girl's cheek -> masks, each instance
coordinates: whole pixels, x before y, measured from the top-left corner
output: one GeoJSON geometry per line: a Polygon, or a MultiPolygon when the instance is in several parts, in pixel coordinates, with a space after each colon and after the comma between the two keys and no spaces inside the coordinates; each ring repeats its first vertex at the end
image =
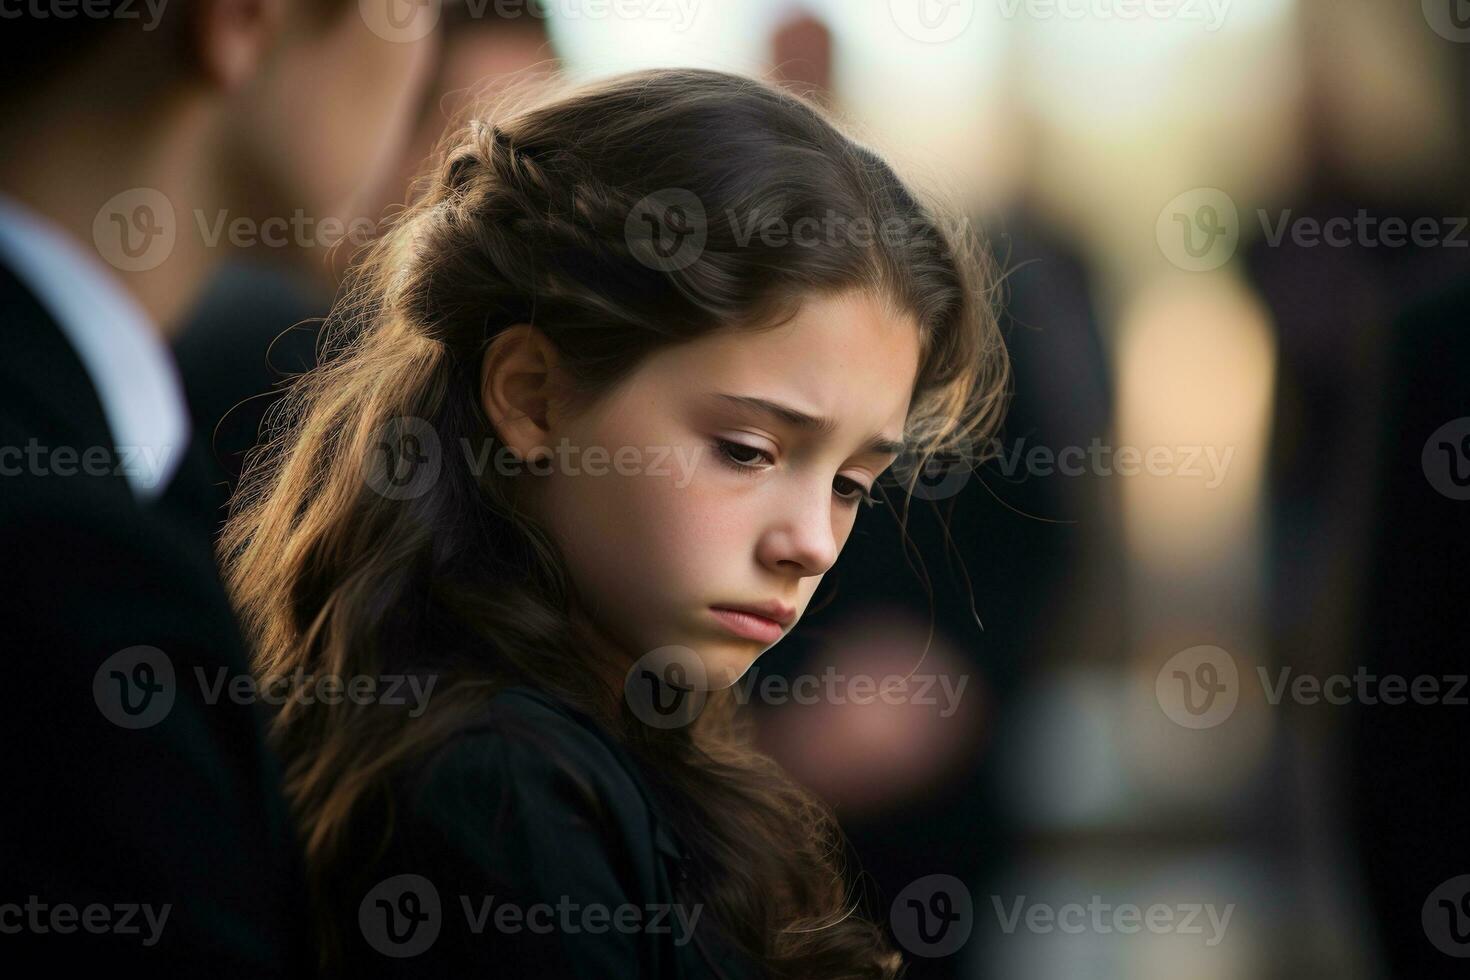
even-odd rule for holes
{"type": "Polygon", "coordinates": [[[729,565],[739,549],[740,517],[737,509],[717,492],[692,485],[665,493],[662,502],[645,523],[648,540],[670,570],[675,580],[686,586],[699,582],[723,568],[724,575],[730,574],[729,565]]]}

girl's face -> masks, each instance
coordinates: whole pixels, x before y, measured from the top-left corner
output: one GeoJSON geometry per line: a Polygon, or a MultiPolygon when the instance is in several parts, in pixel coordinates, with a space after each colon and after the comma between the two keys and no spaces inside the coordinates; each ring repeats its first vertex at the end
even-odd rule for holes
{"type": "Polygon", "coordinates": [[[655,353],[604,399],[574,416],[548,414],[542,442],[552,453],[534,483],[532,507],[564,551],[588,623],[631,662],[658,648],[677,645],[693,651],[703,663],[709,690],[730,686],[793,626],[843,547],[878,477],[895,459],[918,369],[919,337],[915,319],[896,315],[866,291],[811,298],[791,321],[773,330],[723,330],[655,353]],[[716,608],[769,605],[786,609],[781,623],[742,620],[716,608]]]}

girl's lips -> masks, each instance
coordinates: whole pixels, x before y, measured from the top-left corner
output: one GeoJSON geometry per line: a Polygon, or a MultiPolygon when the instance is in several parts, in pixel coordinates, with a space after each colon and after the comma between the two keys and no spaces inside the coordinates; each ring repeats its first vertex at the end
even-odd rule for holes
{"type": "Polygon", "coordinates": [[[773,643],[781,638],[783,630],[781,625],[773,620],[750,613],[711,606],[712,613],[728,630],[740,637],[765,643],[773,643]]]}

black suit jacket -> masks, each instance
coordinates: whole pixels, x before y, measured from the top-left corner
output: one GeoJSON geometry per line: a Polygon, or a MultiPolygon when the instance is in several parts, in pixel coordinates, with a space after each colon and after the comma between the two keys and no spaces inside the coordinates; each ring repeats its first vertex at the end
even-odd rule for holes
{"type": "Polygon", "coordinates": [[[230,696],[228,679],[248,675],[245,651],[216,570],[208,534],[207,488],[197,447],[175,447],[187,456],[163,498],[142,507],[130,488],[98,397],[82,363],[47,311],[14,275],[0,267],[0,311],[6,355],[0,362],[0,553],[7,569],[0,595],[0,643],[7,675],[3,712],[6,804],[0,810],[0,942],[6,966],[99,968],[122,975],[240,977],[296,976],[306,960],[304,898],[299,854],[281,790],[279,768],[263,743],[263,706],[230,696]]]}
{"type": "Polygon", "coordinates": [[[393,832],[385,854],[341,886],[336,900],[350,944],[346,977],[439,977],[468,976],[584,978],[754,978],[760,972],[720,931],[702,904],[688,855],[635,760],[591,718],[548,693],[517,685],[497,693],[481,720],[460,730],[397,787],[393,832]]]}

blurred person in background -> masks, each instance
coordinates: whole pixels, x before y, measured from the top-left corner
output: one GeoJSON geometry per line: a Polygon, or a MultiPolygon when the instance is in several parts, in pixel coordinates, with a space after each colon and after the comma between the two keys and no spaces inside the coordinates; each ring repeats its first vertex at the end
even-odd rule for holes
{"type": "MultiPolygon", "coordinates": [[[[1395,674],[1407,678],[1410,695],[1399,704],[1355,702],[1348,722],[1345,797],[1354,848],[1362,862],[1370,912],[1386,967],[1393,977],[1462,977],[1470,942],[1470,840],[1463,817],[1470,809],[1470,745],[1467,740],[1470,658],[1466,657],[1464,621],[1470,530],[1470,241],[1420,261],[1454,262],[1453,285],[1437,288],[1438,276],[1397,296],[1408,307],[1391,319],[1376,353],[1383,382],[1366,445],[1377,463],[1368,470],[1362,531],[1365,571],[1357,586],[1350,651],[1352,670],[1382,679],[1395,674]],[[1413,684],[1425,689],[1432,678],[1436,699],[1415,704],[1413,684]]],[[[1470,213],[1470,44],[1452,47],[1457,67],[1451,98],[1459,111],[1459,181],[1442,190],[1441,206],[1430,215],[1470,213]]],[[[1361,453],[1347,452],[1351,465],[1362,465],[1361,453]]]]}
{"type": "MultiPolygon", "coordinates": [[[[1434,678],[1441,695],[1466,668],[1459,622],[1467,533],[1464,497],[1454,497],[1456,469],[1470,464],[1470,445],[1453,423],[1470,415],[1470,354],[1464,325],[1470,321],[1470,234],[1452,226],[1470,203],[1470,61],[1465,44],[1453,44],[1427,29],[1416,9],[1304,4],[1300,36],[1305,83],[1301,116],[1302,176],[1281,216],[1340,231],[1336,238],[1259,237],[1245,253],[1246,269],[1277,324],[1279,371],[1270,454],[1270,611],[1275,660],[1305,674],[1374,678],[1434,678]],[[1343,15],[1362,21],[1386,38],[1403,37],[1423,46],[1422,59],[1449,69],[1431,90],[1418,94],[1397,113],[1384,109],[1406,93],[1388,85],[1370,105],[1343,15]],[[1441,110],[1454,126],[1426,126],[1420,121],[1441,110]],[[1390,221],[1415,232],[1392,239],[1390,221]]],[[[1465,708],[1448,703],[1387,703],[1370,687],[1330,726],[1327,713],[1299,710],[1295,730],[1308,764],[1294,770],[1303,784],[1279,799],[1287,851],[1297,857],[1317,850],[1309,841],[1345,839],[1354,866],[1334,869],[1334,880],[1361,892],[1370,926],[1366,945],[1390,977],[1458,976],[1464,971],[1433,936],[1470,935],[1470,878],[1453,895],[1435,894],[1440,885],[1470,872],[1470,847],[1460,821],[1470,802],[1470,754],[1465,747],[1465,708]],[[1303,800],[1325,800],[1302,814],[1303,800]]]]}
{"type": "Polygon", "coordinates": [[[820,104],[833,105],[832,79],[833,39],[831,30],[822,18],[804,7],[795,6],[782,11],[776,19],[770,38],[771,67],[769,75],[772,80],[820,104]]]}
{"type": "Polygon", "coordinates": [[[423,172],[449,122],[476,101],[494,96],[503,85],[534,91],[539,80],[558,68],[546,27],[546,13],[532,2],[514,5],[448,0],[439,13],[437,34],[425,40],[437,46],[412,117],[416,122],[393,163],[349,205],[344,238],[296,248],[256,247],[223,264],[187,315],[174,345],[194,422],[207,443],[215,527],[222,525],[247,452],[261,441],[261,424],[283,393],[283,384],[316,364],[320,324],[351,261],[411,198],[413,178],[423,172]]]}
{"type": "Polygon", "coordinates": [[[0,366],[0,549],[12,571],[0,600],[11,695],[4,714],[7,805],[0,821],[0,902],[5,910],[4,960],[12,970],[121,972],[125,975],[244,977],[300,975],[309,964],[301,859],[282,794],[279,766],[264,745],[259,704],[227,693],[249,678],[244,646],[218,576],[212,549],[206,472],[169,344],[195,294],[230,245],[204,233],[220,216],[258,228],[299,208],[318,218],[340,213],[349,196],[391,161],[425,69],[429,45],[375,33],[353,0],[206,0],[166,6],[96,2],[64,10],[37,3],[7,10],[0,32],[0,61],[12,75],[0,96],[0,307],[7,350],[0,366]]]}
{"type": "Polygon", "coordinates": [[[1470,696],[1464,636],[1466,557],[1470,536],[1470,278],[1461,287],[1415,304],[1394,322],[1384,354],[1387,382],[1375,439],[1382,452],[1373,468],[1366,551],[1369,570],[1362,588],[1349,675],[1407,678],[1403,696],[1393,704],[1386,683],[1382,699],[1354,704],[1348,725],[1347,802],[1351,838],[1362,865],[1372,919],[1386,965],[1394,977],[1464,976],[1463,950],[1470,949],[1470,839],[1464,831],[1464,814],[1470,811],[1470,748],[1467,744],[1466,701],[1470,696]],[[1433,679],[1433,702],[1419,702],[1429,690],[1423,678],[1433,679]]]}

